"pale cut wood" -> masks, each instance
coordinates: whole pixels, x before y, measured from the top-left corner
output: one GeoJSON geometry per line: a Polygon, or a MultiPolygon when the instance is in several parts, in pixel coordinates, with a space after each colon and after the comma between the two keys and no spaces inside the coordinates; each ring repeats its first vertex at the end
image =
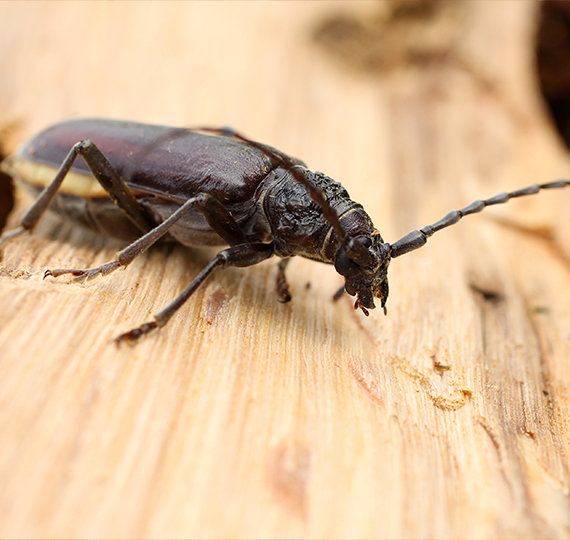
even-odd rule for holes
{"type": "MultiPolygon", "coordinates": [[[[472,217],[431,239],[426,248],[392,262],[388,318],[376,310],[368,319],[353,311],[349,297],[333,305],[330,297],[342,282],[332,267],[295,259],[288,272],[294,298],[288,306],[276,302],[274,263],[216,274],[164,329],[133,347],[116,348],[109,340],[145,319],[175,296],[206,263],[211,252],[161,246],[140,257],[126,270],[84,285],[42,278],[45,268],[94,266],[110,259],[121,246],[47,216],[34,233],[7,244],[0,253],[0,537],[342,538],[568,538],[570,534],[570,265],[570,193],[553,191],[472,217]]],[[[532,46],[537,18],[535,3],[496,2],[451,2],[455,7],[410,19],[390,19],[397,3],[0,3],[1,128],[11,126],[10,148],[49,124],[71,116],[115,117],[177,125],[228,125],[297,156],[345,184],[354,199],[363,202],[387,240],[392,240],[480,197],[568,175],[569,165],[538,98],[532,46]],[[399,61],[369,65],[368,73],[347,65],[313,37],[338,13],[384,36],[399,61]],[[418,63],[405,54],[416,36],[430,45],[427,63],[418,63]],[[386,36],[386,24],[399,24],[399,32],[386,36]]],[[[21,192],[9,225],[14,226],[29,203],[21,192]]]]}

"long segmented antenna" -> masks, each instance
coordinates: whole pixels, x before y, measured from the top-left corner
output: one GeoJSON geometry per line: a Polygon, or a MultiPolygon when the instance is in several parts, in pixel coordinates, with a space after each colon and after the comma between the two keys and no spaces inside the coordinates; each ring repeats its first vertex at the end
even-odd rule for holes
{"type": "Polygon", "coordinates": [[[510,192],[504,192],[484,200],[477,200],[460,210],[454,210],[445,215],[442,219],[431,225],[427,225],[419,230],[412,231],[391,245],[391,257],[395,258],[417,249],[418,249],[427,243],[427,239],[435,233],[458,222],[464,216],[476,213],[481,212],[485,207],[498,204],[503,204],[514,198],[536,194],[541,190],[564,188],[570,185],[570,181],[564,180],[560,180],[542,184],[533,184],[521,189],[510,192]]]}

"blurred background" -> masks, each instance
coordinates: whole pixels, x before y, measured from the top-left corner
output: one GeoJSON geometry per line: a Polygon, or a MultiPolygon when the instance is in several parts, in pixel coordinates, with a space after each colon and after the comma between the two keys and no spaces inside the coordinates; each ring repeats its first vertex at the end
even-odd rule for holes
{"type": "MultiPolygon", "coordinates": [[[[65,118],[87,116],[121,118],[179,126],[207,125],[232,127],[304,159],[312,168],[321,169],[354,189],[357,201],[370,198],[400,206],[414,194],[399,184],[399,195],[389,192],[393,168],[403,167],[392,158],[408,151],[417,157],[405,161],[422,161],[401,124],[392,126],[398,108],[413,121],[416,106],[425,115],[424,102],[442,103],[458,96],[468,101],[465,77],[475,76],[479,92],[500,96],[508,87],[511,112],[524,116],[531,102],[534,107],[544,107],[564,140],[568,138],[569,53],[568,4],[549,0],[526,8],[526,23],[509,22],[500,12],[505,6],[473,8],[473,4],[441,0],[395,0],[391,2],[310,2],[277,4],[227,3],[112,3],[83,4],[6,2],[2,7],[3,19],[10,22],[3,31],[0,61],[5,80],[0,90],[1,150],[4,155],[43,127],[65,118]],[[423,72],[424,85],[413,99],[411,89],[423,72]],[[493,42],[495,56],[483,50],[493,42]],[[365,133],[356,140],[354,132],[365,133]],[[488,16],[495,20],[482,22],[488,16]]],[[[470,138],[491,139],[477,161],[485,175],[484,163],[504,152],[504,141],[498,140],[498,130],[471,125],[470,138]]],[[[4,223],[10,202],[7,186],[1,191],[0,226],[4,223]]],[[[373,218],[391,211],[381,203],[373,218]]],[[[426,122],[437,123],[437,109],[426,122]]]]}

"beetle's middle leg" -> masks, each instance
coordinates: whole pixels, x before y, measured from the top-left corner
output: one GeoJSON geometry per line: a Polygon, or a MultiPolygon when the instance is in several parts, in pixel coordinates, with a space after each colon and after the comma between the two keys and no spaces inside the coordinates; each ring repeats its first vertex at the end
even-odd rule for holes
{"type": "Polygon", "coordinates": [[[273,243],[268,244],[256,243],[248,243],[230,247],[218,253],[183,292],[162,310],[154,315],[154,320],[143,324],[138,327],[118,336],[115,340],[117,344],[123,341],[134,341],[155,329],[159,328],[165,325],[176,312],[204,282],[216,268],[239,267],[253,266],[271,257],[275,251],[273,243]]]}
{"type": "Polygon", "coordinates": [[[46,270],[44,278],[49,276],[56,277],[67,274],[72,274],[78,280],[91,279],[99,275],[106,275],[121,267],[129,265],[136,257],[148,249],[169,231],[174,224],[178,221],[191,209],[196,209],[202,213],[210,226],[231,246],[248,243],[247,237],[227,209],[213,197],[205,193],[201,193],[189,199],[177,210],[163,222],[118,253],[117,259],[106,263],[98,267],[86,269],[62,269],[46,270]]]}

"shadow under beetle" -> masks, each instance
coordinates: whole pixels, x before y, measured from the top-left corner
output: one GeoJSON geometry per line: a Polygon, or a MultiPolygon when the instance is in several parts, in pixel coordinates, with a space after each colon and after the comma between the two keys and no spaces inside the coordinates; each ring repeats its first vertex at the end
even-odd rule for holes
{"type": "Polygon", "coordinates": [[[91,279],[126,265],[162,237],[190,246],[230,245],[217,254],[181,294],[151,320],[117,337],[116,341],[132,341],[165,324],[217,267],[250,267],[274,255],[281,258],[278,268],[277,291],[280,300],[285,302],[291,299],[285,277],[285,268],[289,258],[297,255],[330,264],[345,278],[344,286],[335,297],[344,291],[356,297],[355,306],[366,314],[375,307],[374,298],[378,298],[385,313],[388,294],[387,270],[390,260],[423,246],[432,234],[459,221],[463,216],[479,212],[487,206],[504,203],[512,198],[534,194],[543,189],[562,188],[570,184],[566,179],[532,186],[474,202],[462,209],[451,211],[435,223],[411,232],[392,244],[385,242],[361,205],[351,200],[347,191],[338,183],[321,173],[308,170],[303,162],[271,147],[255,142],[227,129],[185,129],[101,119],[79,119],[56,124],[35,137],[4,162],[3,168],[39,196],[22,219],[20,226],[0,236],[0,244],[34,227],[48,206],[64,216],[105,234],[135,241],[119,253],[117,259],[95,268],[46,270],[44,277],[71,274],[78,280],[91,279]]]}

